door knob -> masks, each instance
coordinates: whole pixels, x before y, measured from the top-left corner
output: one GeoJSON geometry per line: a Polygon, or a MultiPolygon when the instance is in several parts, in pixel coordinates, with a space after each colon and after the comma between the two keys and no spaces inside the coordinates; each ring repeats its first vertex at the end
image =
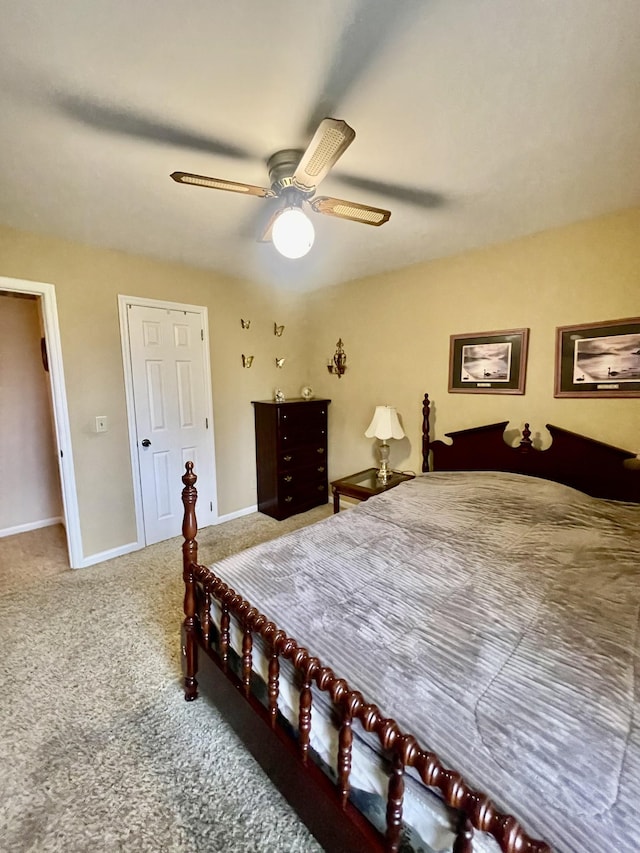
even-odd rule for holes
{"type": "Polygon", "coordinates": [[[143,439],[141,443],[143,447],[148,447],[151,445],[151,441],[148,439],[143,439]]]}

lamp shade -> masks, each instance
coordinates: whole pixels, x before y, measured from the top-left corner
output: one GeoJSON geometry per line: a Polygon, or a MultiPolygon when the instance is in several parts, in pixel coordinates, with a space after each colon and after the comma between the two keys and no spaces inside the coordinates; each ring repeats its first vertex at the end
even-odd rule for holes
{"type": "Polygon", "coordinates": [[[374,437],[382,440],[386,440],[390,438],[401,439],[405,435],[399,421],[396,408],[388,406],[376,406],[372,420],[364,435],[369,438],[374,437]]]}

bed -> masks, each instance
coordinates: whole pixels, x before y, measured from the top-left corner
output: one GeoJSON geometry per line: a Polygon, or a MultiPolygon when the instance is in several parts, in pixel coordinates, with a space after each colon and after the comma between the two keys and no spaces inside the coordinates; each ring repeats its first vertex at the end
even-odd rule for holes
{"type": "Polygon", "coordinates": [[[226,559],[210,568],[197,564],[196,476],[189,462],[184,476],[183,575],[185,586],[183,640],[185,699],[194,700],[200,689],[210,694],[327,850],[417,850],[462,853],[547,853],[592,853],[635,850],[640,832],[640,721],[638,619],[640,608],[640,473],[631,453],[548,424],[553,444],[545,451],[534,450],[528,423],[514,448],[503,441],[508,421],[448,434],[449,442],[430,440],[430,403],[426,394],[422,406],[423,475],[320,523],[226,559]]]}

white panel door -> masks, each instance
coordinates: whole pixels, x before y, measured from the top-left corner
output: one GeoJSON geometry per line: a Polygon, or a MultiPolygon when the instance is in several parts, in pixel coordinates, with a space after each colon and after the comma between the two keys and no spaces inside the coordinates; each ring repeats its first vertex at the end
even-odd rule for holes
{"type": "Polygon", "coordinates": [[[205,385],[205,353],[201,315],[195,312],[128,304],[127,313],[139,465],[146,544],[151,544],[180,534],[182,524],[181,479],[187,461],[192,461],[198,477],[198,520],[201,527],[213,521],[213,447],[212,430],[208,418],[208,397],[205,385]]]}

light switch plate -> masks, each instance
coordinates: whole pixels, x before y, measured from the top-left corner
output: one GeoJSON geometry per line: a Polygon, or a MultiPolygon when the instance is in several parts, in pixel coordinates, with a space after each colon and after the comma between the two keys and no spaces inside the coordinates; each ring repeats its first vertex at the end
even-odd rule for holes
{"type": "Polygon", "coordinates": [[[107,416],[96,416],[95,421],[95,430],[97,433],[106,432],[108,428],[107,416]]]}

